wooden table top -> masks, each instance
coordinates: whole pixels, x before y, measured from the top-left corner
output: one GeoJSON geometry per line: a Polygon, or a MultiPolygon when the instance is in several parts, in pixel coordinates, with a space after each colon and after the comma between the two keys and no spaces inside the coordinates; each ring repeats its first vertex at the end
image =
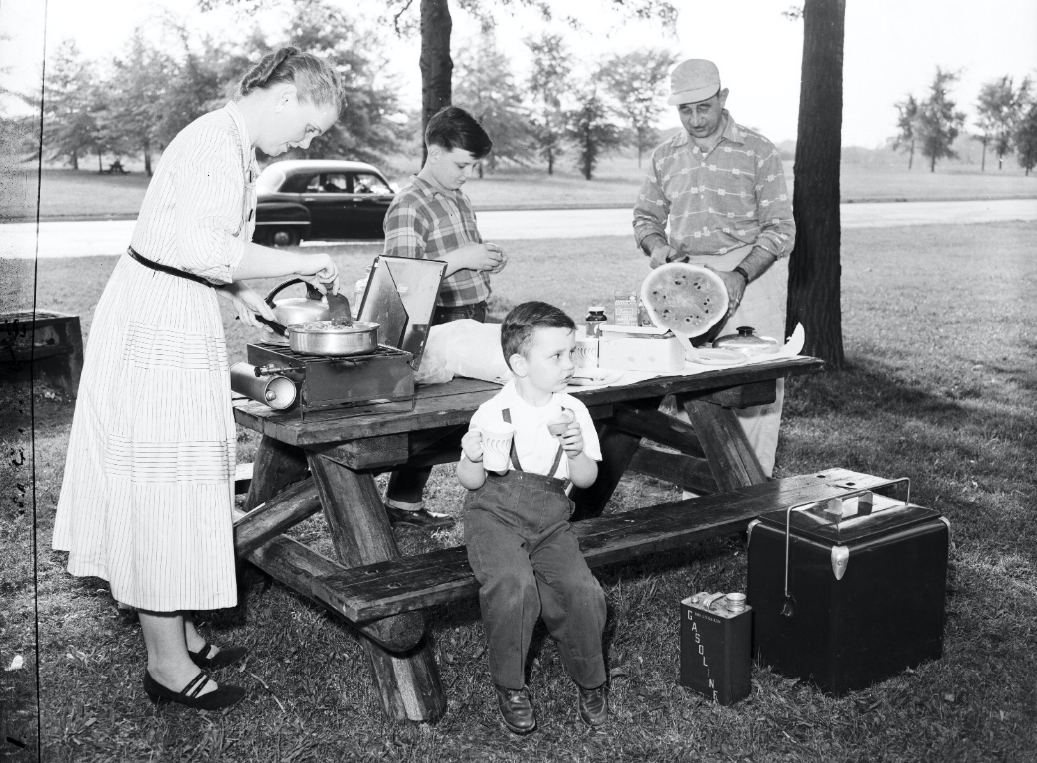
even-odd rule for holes
{"type": "MultiPolygon", "coordinates": [[[[276,411],[261,403],[246,399],[235,400],[234,411],[236,423],[288,444],[302,447],[466,424],[479,406],[502,388],[494,383],[459,377],[443,384],[418,385],[414,410],[399,412],[373,412],[350,415],[342,408],[306,412],[304,421],[298,410],[276,411]]],[[[612,403],[664,396],[668,394],[706,392],[784,377],[818,372],[824,368],[824,361],[809,357],[800,357],[707,371],[696,375],[662,376],[635,383],[582,391],[569,391],[588,406],[595,417],[609,415],[608,406],[612,403]]]]}

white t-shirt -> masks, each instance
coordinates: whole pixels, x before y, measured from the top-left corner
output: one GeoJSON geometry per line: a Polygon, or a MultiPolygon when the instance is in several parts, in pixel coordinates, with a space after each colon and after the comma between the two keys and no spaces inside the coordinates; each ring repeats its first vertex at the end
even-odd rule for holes
{"type": "Polygon", "coordinates": [[[531,406],[520,397],[514,381],[509,381],[496,396],[482,404],[472,417],[469,429],[494,429],[504,422],[502,410],[509,409],[512,423],[515,428],[515,446],[523,471],[563,479],[568,478],[568,460],[563,451],[559,466],[553,475],[547,475],[560,444],[559,439],[552,435],[547,428],[547,423],[559,415],[563,407],[573,411],[582,431],[585,454],[594,461],[601,461],[600,446],[594,424],[585,405],[577,399],[565,393],[555,393],[546,405],[538,407],[531,406]]]}

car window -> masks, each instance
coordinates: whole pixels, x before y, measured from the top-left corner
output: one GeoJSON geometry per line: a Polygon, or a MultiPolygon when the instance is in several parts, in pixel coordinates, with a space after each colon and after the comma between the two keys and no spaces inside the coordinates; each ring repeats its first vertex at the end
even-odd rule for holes
{"type": "Polygon", "coordinates": [[[321,191],[327,193],[346,193],[348,188],[348,181],[345,173],[326,173],[321,176],[321,180],[322,184],[321,191]]]}
{"type": "Polygon", "coordinates": [[[278,191],[287,178],[284,172],[274,164],[265,168],[259,176],[256,182],[259,187],[274,192],[278,191]]]}
{"type": "Polygon", "coordinates": [[[319,193],[321,189],[321,175],[315,175],[306,183],[304,191],[308,193],[319,193]]]}
{"type": "Polygon", "coordinates": [[[380,176],[372,173],[356,173],[354,176],[353,192],[357,194],[393,194],[392,190],[380,176]]]}

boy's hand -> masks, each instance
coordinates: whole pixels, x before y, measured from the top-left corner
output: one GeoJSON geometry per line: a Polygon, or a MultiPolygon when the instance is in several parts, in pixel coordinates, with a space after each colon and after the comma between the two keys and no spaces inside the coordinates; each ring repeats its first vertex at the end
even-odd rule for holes
{"type": "Polygon", "coordinates": [[[476,428],[467,432],[463,437],[461,443],[463,452],[466,458],[473,463],[481,463],[483,459],[483,439],[481,431],[476,428]]]}
{"type": "Polygon", "coordinates": [[[504,267],[502,263],[506,263],[506,256],[499,247],[472,242],[464,245],[451,253],[457,258],[460,268],[478,271],[492,271],[504,267]]]}
{"type": "Polygon", "coordinates": [[[560,440],[562,448],[568,458],[576,458],[584,451],[584,443],[582,435],[582,430],[578,422],[574,420],[562,436],[560,440]]]}

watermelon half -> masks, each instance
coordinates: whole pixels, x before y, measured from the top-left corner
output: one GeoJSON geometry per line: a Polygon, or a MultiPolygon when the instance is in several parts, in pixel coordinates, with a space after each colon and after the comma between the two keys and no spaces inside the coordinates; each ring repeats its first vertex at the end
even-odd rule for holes
{"type": "Polygon", "coordinates": [[[700,337],[725,317],[729,306],[728,292],[723,280],[713,271],[702,266],[685,263],[667,263],[653,270],[644,281],[641,288],[641,299],[653,322],[678,334],[690,337],[700,337]]]}

